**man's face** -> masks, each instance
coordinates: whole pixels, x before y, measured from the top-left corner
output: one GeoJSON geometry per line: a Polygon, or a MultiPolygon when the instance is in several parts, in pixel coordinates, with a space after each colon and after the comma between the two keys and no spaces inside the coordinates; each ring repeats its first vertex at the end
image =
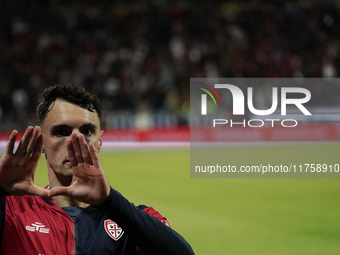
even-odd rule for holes
{"type": "Polygon", "coordinates": [[[44,151],[49,171],[52,170],[58,178],[67,178],[72,177],[72,171],[67,150],[67,140],[70,139],[70,135],[74,132],[83,134],[87,142],[92,141],[99,152],[102,144],[100,125],[100,121],[96,112],[91,112],[79,106],[57,99],[54,104],[51,110],[47,115],[41,126],[45,137],[44,151]]]}

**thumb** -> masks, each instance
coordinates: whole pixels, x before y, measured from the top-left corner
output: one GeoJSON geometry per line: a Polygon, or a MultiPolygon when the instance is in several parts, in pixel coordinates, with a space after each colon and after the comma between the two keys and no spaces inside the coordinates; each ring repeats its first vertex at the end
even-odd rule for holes
{"type": "Polygon", "coordinates": [[[49,196],[52,197],[60,195],[68,195],[69,193],[69,187],[58,186],[53,188],[52,188],[49,193],[49,196]]]}
{"type": "Polygon", "coordinates": [[[37,186],[34,184],[28,191],[29,194],[32,195],[36,195],[40,196],[44,198],[49,198],[50,196],[50,190],[37,186]]]}

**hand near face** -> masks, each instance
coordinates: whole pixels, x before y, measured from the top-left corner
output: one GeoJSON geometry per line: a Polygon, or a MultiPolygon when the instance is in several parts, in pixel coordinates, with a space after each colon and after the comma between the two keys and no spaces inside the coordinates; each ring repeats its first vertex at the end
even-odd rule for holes
{"type": "Polygon", "coordinates": [[[110,187],[108,183],[98,157],[95,146],[92,142],[86,142],[83,134],[72,133],[71,138],[67,143],[67,147],[69,158],[73,173],[73,177],[71,185],[67,187],[58,186],[51,189],[50,196],[65,195],[69,197],[88,204],[97,205],[103,202],[108,196],[110,192],[110,187]]]}
{"type": "Polygon", "coordinates": [[[0,187],[12,195],[39,195],[45,197],[49,197],[49,191],[43,188],[36,186],[34,182],[34,175],[38,162],[43,150],[44,136],[41,132],[41,128],[37,126],[35,127],[28,127],[23,136],[15,152],[13,152],[18,132],[15,129],[11,134],[7,146],[6,151],[0,161],[0,187]]]}

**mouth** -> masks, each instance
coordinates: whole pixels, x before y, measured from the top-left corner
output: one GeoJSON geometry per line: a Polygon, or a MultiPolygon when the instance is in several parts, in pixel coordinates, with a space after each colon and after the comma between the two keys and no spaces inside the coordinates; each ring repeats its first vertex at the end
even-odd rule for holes
{"type": "Polygon", "coordinates": [[[69,163],[70,165],[70,161],[68,157],[67,159],[63,160],[63,164],[68,164],[69,163]]]}

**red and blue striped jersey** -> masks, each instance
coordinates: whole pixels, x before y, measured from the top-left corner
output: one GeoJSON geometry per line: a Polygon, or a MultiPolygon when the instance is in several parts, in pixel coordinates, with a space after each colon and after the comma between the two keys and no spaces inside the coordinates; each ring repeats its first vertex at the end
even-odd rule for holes
{"type": "Polygon", "coordinates": [[[17,196],[5,195],[2,190],[0,197],[0,239],[1,243],[0,254],[5,255],[9,254],[14,255],[18,254],[37,255],[70,255],[76,254],[97,255],[168,254],[194,254],[190,246],[178,233],[171,229],[166,219],[151,207],[134,205],[127,200],[116,190],[112,189],[109,196],[100,206],[90,206],[86,208],[70,207],[62,209],[50,201],[38,196],[17,196]]]}

